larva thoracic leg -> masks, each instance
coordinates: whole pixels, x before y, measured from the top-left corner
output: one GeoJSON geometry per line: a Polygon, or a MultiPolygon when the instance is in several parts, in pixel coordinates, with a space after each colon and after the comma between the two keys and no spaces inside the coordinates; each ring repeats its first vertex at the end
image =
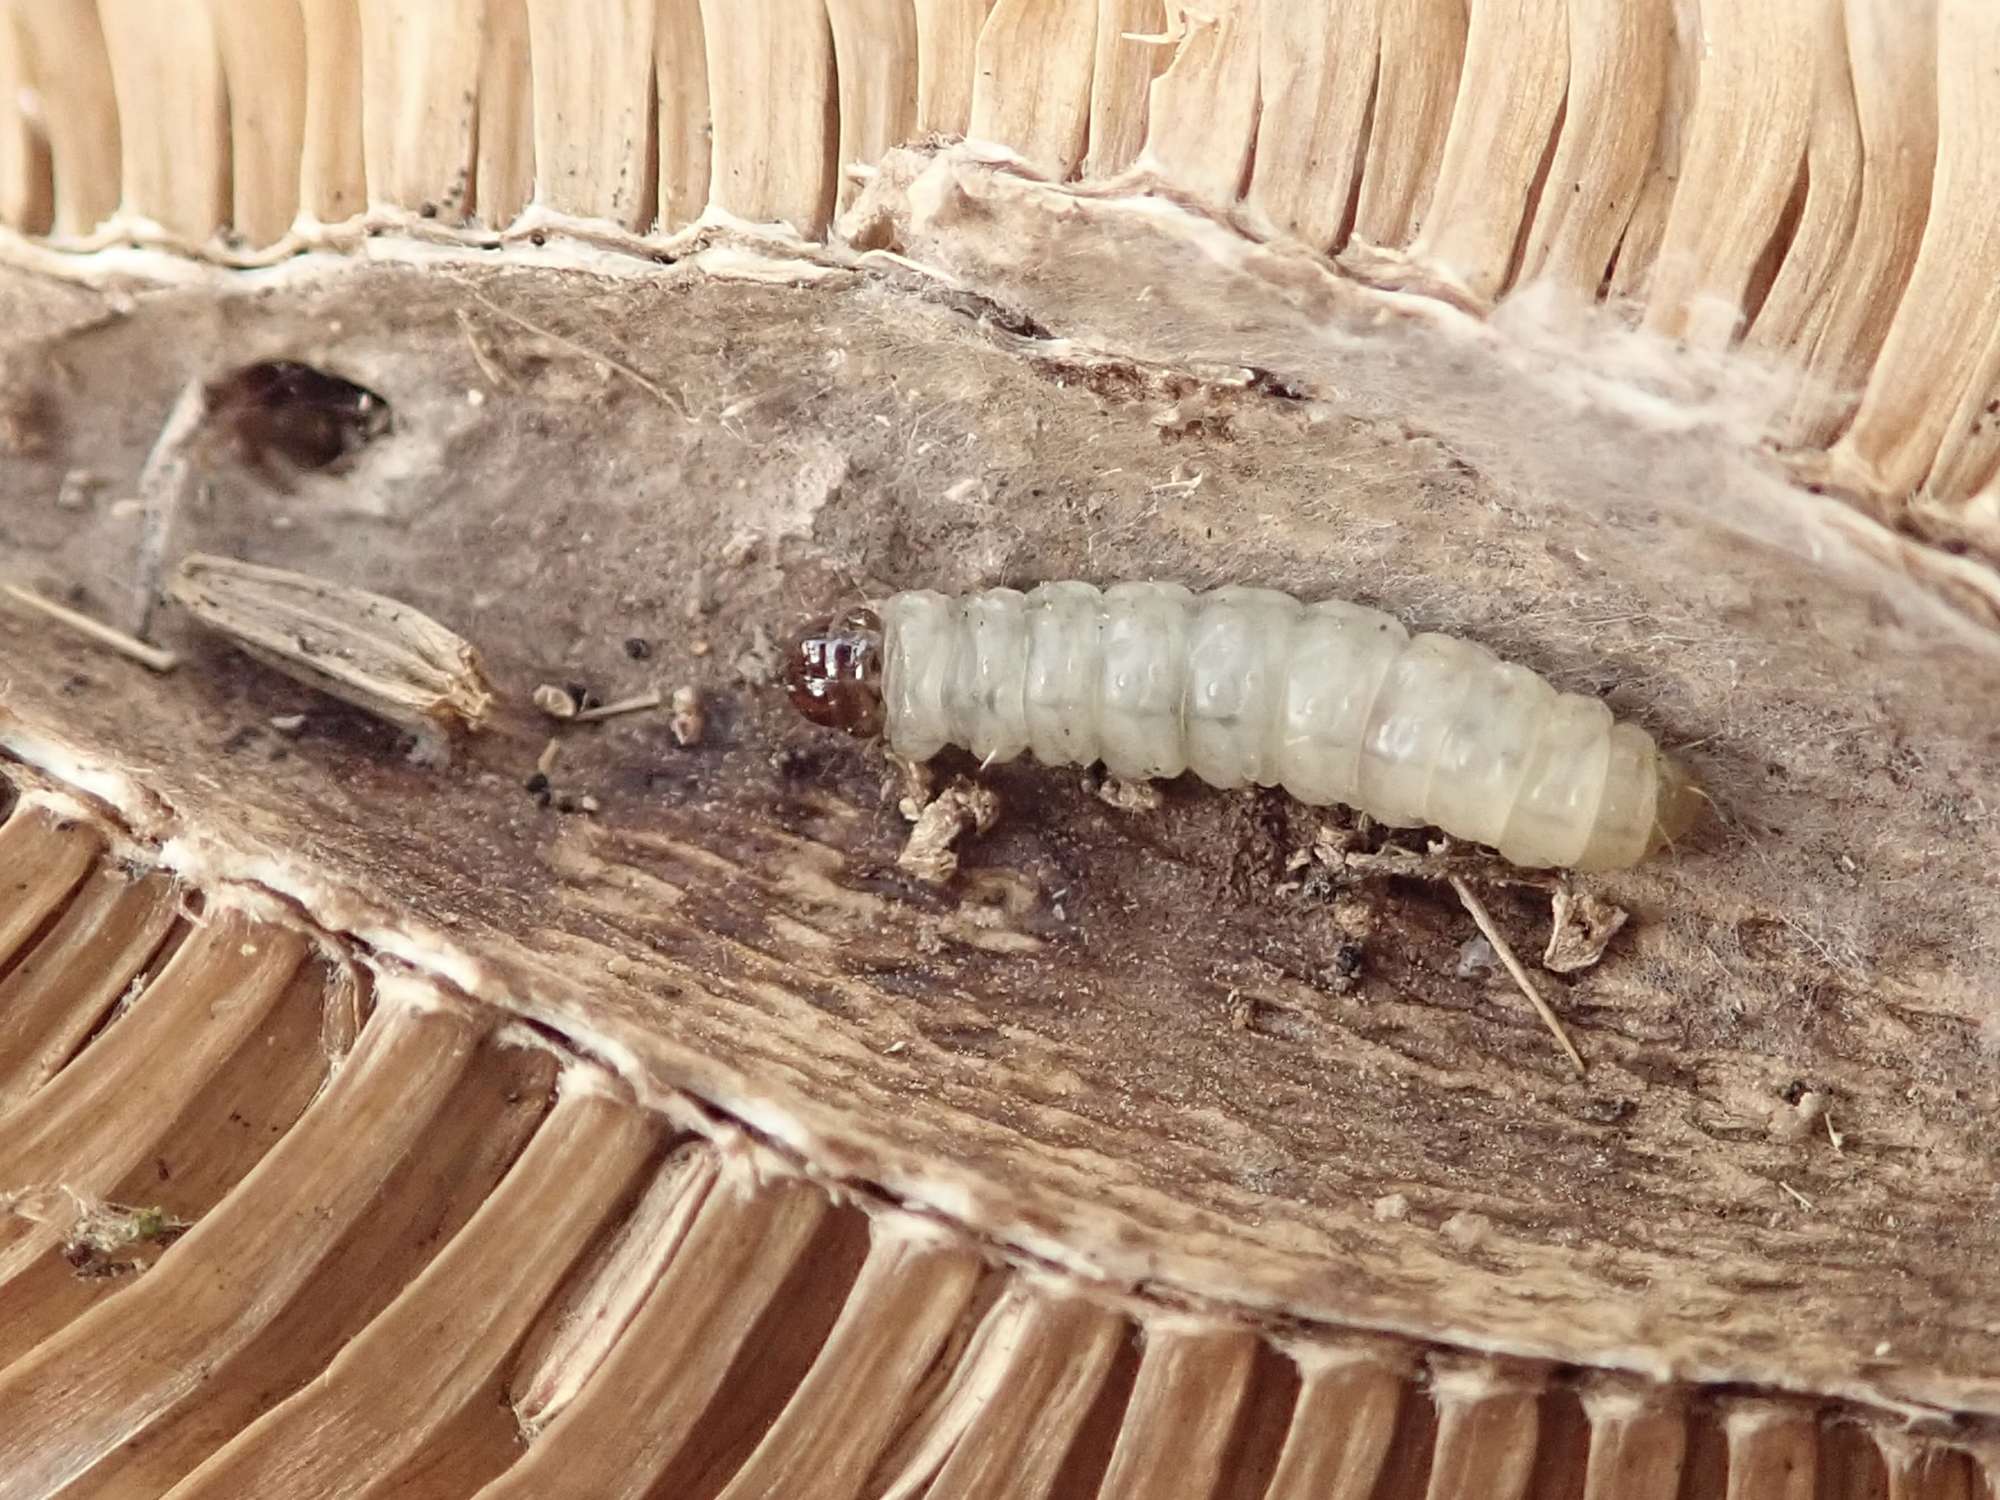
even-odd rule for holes
{"type": "Polygon", "coordinates": [[[1458,837],[1491,845],[1518,865],[1608,869],[1631,865],[1691,825],[1701,801],[1684,771],[1638,727],[1620,723],[1596,700],[1565,693],[1474,643],[1436,634],[1412,635],[1385,613],[1336,600],[1307,606],[1272,590],[1232,587],[1198,595],[1173,584],[1054,582],[1025,593],[1001,588],[954,598],[925,590],[895,594],[872,614],[805,636],[791,675],[795,701],[817,721],[868,733],[880,726],[899,755],[922,761],[952,743],[994,762],[1029,753],[1046,764],[1102,764],[1128,780],[1175,776],[1188,769],[1215,786],[1280,785],[1308,804],[1346,803],[1394,826],[1435,825],[1458,837]]]}

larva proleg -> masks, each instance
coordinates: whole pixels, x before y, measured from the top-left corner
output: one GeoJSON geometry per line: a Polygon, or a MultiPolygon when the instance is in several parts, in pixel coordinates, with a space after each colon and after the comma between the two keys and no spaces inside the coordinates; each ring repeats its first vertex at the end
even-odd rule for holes
{"type": "Polygon", "coordinates": [[[1702,801],[1688,774],[1636,726],[1618,722],[1601,702],[1559,690],[1475,643],[1431,632],[1414,636],[1383,612],[1333,599],[1308,606],[1272,589],[1226,588],[1199,595],[1173,584],[1054,582],[1025,593],[999,588],[958,597],[911,590],[802,639],[790,673],[794,700],[817,722],[885,736],[901,756],[924,761],[952,743],[993,762],[1028,754],[1049,765],[1102,763],[1111,774],[1134,781],[1192,773],[1214,786],[1281,785],[1306,804],[1347,804],[1393,826],[1434,825],[1457,837],[1490,845],[1519,866],[1612,869],[1632,865],[1692,826],[1702,801]]]}

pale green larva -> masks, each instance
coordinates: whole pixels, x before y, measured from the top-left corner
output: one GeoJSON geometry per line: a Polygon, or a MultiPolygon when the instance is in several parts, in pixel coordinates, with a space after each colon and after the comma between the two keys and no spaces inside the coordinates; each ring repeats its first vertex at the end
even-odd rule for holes
{"type": "Polygon", "coordinates": [[[953,596],[911,590],[802,638],[791,676],[794,700],[815,721],[886,736],[899,755],[922,761],[955,744],[990,762],[1029,754],[1050,765],[1103,763],[1108,773],[1128,779],[1169,778],[1190,771],[1213,786],[1281,785],[1308,805],[1345,804],[1392,826],[1433,825],[1456,837],[1489,845],[1520,866],[1600,870],[1629,867],[1691,826],[1702,799],[1684,770],[1639,727],[1617,721],[1598,700],[1564,692],[1474,643],[1430,632],[1414,636],[1383,612],[1336,600],[1307,605],[1277,591],[1236,587],[1198,594],[1174,584],[1063,582],[953,596]]]}

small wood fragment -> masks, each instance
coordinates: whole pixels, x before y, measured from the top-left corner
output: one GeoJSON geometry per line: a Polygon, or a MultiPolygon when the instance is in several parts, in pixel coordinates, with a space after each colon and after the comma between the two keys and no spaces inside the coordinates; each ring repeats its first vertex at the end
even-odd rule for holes
{"type": "Polygon", "coordinates": [[[66,471],[59,484],[55,500],[56,509],[66,511],[82,511],[90,508],[102,482],[88,469],[77,468],[66,471]]]}
{"type": "Polygon", "coordinates": [[[0,590],[16,602],[159,673],[171,672],[178,665],[179,657],[172,651],[150,645],[134,637],[26,589],[13,585],[3,585],[0,590]]]}
{"type": "Polygon", "coordinates": [[[1827,1099],[1822,1093],[1810,1089],[1801,1093],[1789,1108],[1774,1109],[1768,1131],[1772,1139],[1786,1143],[1797,1143],[1812,1135],[1827,1114],[1827,1099]]]}
{"type": "Polygon", "coordinates": [[[1558,888],[1552,899],[1552,931],[1541,964],[1555,973],[1571,973],[1597,964],[1611,939],[1626,923],[1630,915],[1625,909],[1587,893],[1558,888]]]}
{"type": "Polygon", "coordinates": [[[698,691],[691,686],[684,685],[675,689],[670,698],[670,731],[676,743],[684,748],[699,744],[705,734],[706,722],[704,709],[698,691]]]}
{"type": "Polygon", "coordinates": [[[1579,1074],[1586,1072],[1586,1066],[1559,1019],[1540,994],[1482,902],[1461,877],[1451,875],[1449,882],[1479,929],[1492,945],[1495,953],[1556,1040],[1579,1074]]]}
{"type": "Polygon", "coordinates": [[[1135,781],[1117,777],[1106,777],[1096,787],[1095,794],[1099,800],[1112,808],[1127,812],[1146,813],[1158,811],[1163,803],[1162,795],[1157,785],[1147,781],[1135,781]]]}
{"type": "Polygon", "coordinates": [[[891,748],[885,756],[895,775],[884,786],[884,797],[896,796],[898,813],[911,823],[916,822],[933,797],[935,788],[935,775],[929,762],[912,761],[898,755],[891,748]]]}
{"type": "Polygon", "coordinates": [[[579,710],[574,716],[575,722],[593,722],[660,707],[663,701],[661,694],[655,689],[608,703],[579,710]]]}
{"type": "Polygon", "coordinates": [[[563,688],[553,684],[544,683],[536,687],[531,696],[534,706],[550,718],[563,721],[575,719],[578,715],[578,705],[574,697],[563,688]]]}
{"type": "Polygon", "coordinates": [[[138,502],[143,521],[138,539],[131,621],[137,635],[148,634],[159,594],[159,583],[174,526],[196,479],[192,450],[209,414],[207,388],[198,378],[184,385],[146,458],[138,482],[138,502]]]}
{"type": "Polygon", "coordinates": [[[960,857],[954,845],[968,832],[986,832],[997,821],[1000,805],[998,796],[991,789],[958,779],[921,810],[898,862],[899,869],[931,884],[945,884],[956,872],[960,857]]]}

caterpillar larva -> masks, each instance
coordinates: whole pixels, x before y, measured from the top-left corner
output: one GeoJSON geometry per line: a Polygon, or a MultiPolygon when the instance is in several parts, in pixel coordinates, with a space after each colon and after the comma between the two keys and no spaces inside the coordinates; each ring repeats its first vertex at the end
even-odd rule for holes
{"type": "Polygon", "coordinates": [[[1608,869],[1630,866],[1691,827],[1702,800],[1686,771],[1637,726],[1618,722],[1598,700],[1564,692],[1474,643],[1430,632],[1412,636],[1388,614],[1334,599],[1309,606],[1274,590],[1234,587],[1198,594],[1173,584],[1052,582],[1026,593],[998,588],[955,598],[929,591],[906,591],[801,636],[788,670],[793,701],[814,722],[887,739],[901,756],[924,761],[952,743],[992,761],[1029,753],[1048,765],[1103,763],[1111,774],[1135,780],[1193,773],[1215,787],[1280,784],[1306,804],[1346,803],[1391,826],[1434,825],[1457,837],[1490,845],[1516,865],[1608,869]]]}

